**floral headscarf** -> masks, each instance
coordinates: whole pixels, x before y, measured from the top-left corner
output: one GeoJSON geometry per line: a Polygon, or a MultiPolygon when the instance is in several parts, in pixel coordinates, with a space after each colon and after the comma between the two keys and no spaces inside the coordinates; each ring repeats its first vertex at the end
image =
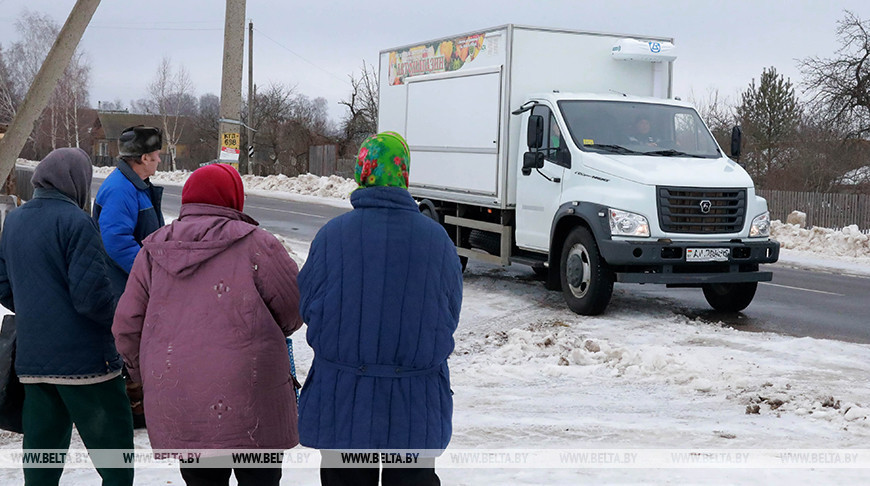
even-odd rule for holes
{"type": "Polygon", "coordinates": [[[363,142],[358,153],[358,162],[355,168],[354,177],[356,181],[361,187],[380,186],[387,186],[408,188],[408,175],[410,160],[408,144],[399,133],[388,131],[370,137],[363,142]]]}

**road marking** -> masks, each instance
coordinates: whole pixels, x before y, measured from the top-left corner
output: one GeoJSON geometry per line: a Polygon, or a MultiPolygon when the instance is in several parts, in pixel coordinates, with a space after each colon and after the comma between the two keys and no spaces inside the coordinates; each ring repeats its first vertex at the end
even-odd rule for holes
{"type": "Polygon", "coordinates": [[[824,294],[830,295],[841,296],[845,295],[837,293],[818,290],[796,287],[764,282],[760,282],[761,284],[790,289],[799,290],[824,294]]]}

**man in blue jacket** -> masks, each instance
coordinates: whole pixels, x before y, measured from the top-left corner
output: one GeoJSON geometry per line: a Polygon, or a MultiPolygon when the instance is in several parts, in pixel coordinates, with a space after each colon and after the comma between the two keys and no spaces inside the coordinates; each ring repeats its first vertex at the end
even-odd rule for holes
{"type": "MultiPolygon", "coordinates": [[[[162,135],[159,129],[140,125],[124,129],[119,139],[119,157],[116,168],[103,182],[96,196],[93,212],[101,233],[103,243],[111,261],[109,272],[116,299],[123,293],[132,266],[145,238],[164,225],[161,204],[163,188],[150,183],[149,177],[155,174],[161,159],[159,153],[162,146],[162,135]]],[[[145,426],[141,389],[141,384],[127,382],[136,429],[145,426]]]]}
{"type": "MultiPolygon", "coordinates": [[[[87,449],[133,450],[132,418],[121,375],[122,361],[116,349],[111,331],[115,302],[107,272],[108,260],[95,223],[83,209],[89,200],[92,171],[90,159],[82,149],[62,148],[53,151],[36,167],[32,180],[35,189],[33,199],[7,216],[0,244],[0,303],[14,312],[17,335],[15,369],[25,389],[23,413],[23,449],[67,451],[74,423],[87,449]]],[[[57,467],[24,467],[25,484],[57,485],[63,471],[63,459],[57,467]]],[[[94,460],[104,485],[133,485],[133,468],[120,468],[94,460]]]]}
{"type": "MultiPolygon", "coordinates": [[[[360,186],[350,197],[354,210],[328,222],[313,240],[307,261],[298,276],[301,297],[300,308],[303,319],[308,325],[307,339],[314,351],[313,364],[301,393],[299,427],[301,444],[322,450],[321,483],[329,486],[378,484],[379,468],[336,468],[342,461],[339,451],[358,449],[389,451],[414,450],[444,450],[451,439],[453,406],[447,359],[454,347],[453,334],[458,324],[462,295],[461,265],[454,246],[443,227],[421,213],[407,190],[409,157],[408,144],[397,133],[387,132],[368,138],[360,149],[355,177],[360,186]]],[[[382,481],[383,486],[404,485],[428,486],[441,484],[434,470],[434,457],[422,458],[411,467],[384,467],[382,481]]]]}
{"type": "Polygon", "coordinates": [[[130,271],[143,239],[164,225],[161,204],[163,188],[150,183],[149,177],[155,174],[161,160],[159,153],[162,146],[162,134],[158,128],[139,126],[124,129],[119,139],[119,158],[114,171],[107,177],[98,190],[92,214],[98,223],[106,250],[115,264],[112,269],[112,281],[118,296],[123,292],[130,271]]]}

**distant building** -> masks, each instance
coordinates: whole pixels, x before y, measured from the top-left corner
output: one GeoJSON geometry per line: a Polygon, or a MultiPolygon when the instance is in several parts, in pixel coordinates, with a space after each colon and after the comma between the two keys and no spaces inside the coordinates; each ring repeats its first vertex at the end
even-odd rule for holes
{"type": "MultiPolygon", "coordinates": [[[[138,125],[152,126],[163,129],[163,121],[161,116],[157,115],[131,114],[126,111],[99,111],[93,130],[93,161],[96,166],[109,166],[114,165],[119,153],[118,140],[122,131],[126,128],[138,125]]],[[[180,121],[183,128],[181,137],[176,146],[176,164],[178,169],[198,166],[198,161],[191,160],[191,148],[200,142],[195,136],[193,128],[187,117],[182,117],[180,121]]],[[[164,134],[164,144],[161,150],[161,163],[158,170],[168,170],[170,159],[164,134]]]]}

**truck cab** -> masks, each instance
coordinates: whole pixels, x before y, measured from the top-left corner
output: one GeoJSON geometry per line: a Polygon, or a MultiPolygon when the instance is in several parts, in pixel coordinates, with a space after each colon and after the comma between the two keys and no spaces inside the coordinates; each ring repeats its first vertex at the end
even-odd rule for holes
{"type": "Polygon", "coordinates": [[[571,309],[584,314],[597,314],[607,307],[614,281],[665,284],[672,287],[702,287],[712,307],[725,311],[743,310],[751,301],[758,281],[771,280],[771,273],[758,271],[758,264],[776,262],[779,244],[769,240],[769,220],[766,201],[755,194],[753,182],[741,165],[726,157],[693,107],[677,100],[617,95],[553,93],[531,96],[520,111],[527,142],[518,147],[518,160],[523,160],[517,180],[515,241],[518,249],[546,253],[551,287],[561,287],[571,309]]]}

